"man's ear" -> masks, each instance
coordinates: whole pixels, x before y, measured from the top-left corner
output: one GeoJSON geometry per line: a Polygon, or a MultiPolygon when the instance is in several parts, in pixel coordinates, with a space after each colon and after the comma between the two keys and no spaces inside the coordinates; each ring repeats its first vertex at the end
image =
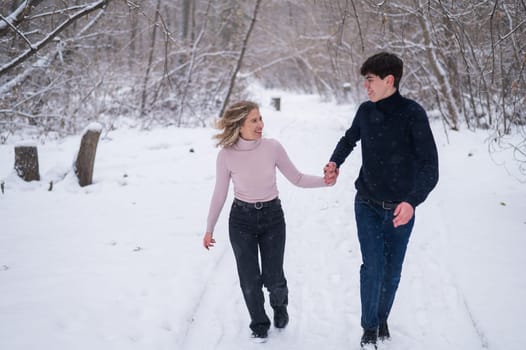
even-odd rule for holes
{"type": "Polygon", "coordinates": [[[394,86],[395,79],[394,75],[391,74],[387,76],[387,82],[389,85],[390,86],[394,86]]]}

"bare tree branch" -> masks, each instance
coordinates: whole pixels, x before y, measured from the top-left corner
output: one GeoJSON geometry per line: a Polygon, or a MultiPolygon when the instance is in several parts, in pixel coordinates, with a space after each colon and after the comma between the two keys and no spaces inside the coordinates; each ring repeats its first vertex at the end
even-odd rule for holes
{"type": "Polygon", "coordinates": [[[63,22],[52,31],[42,40],[35,44],[31,45],[30,49],[27,50],[6,64],[0,67],[0,76],[8,72],[28,59],[54,39],[58,34],[64,30],[78,19],[84,17],[92,12],[102,8],[108,4],[112,0],[100,0],[96,2],[86,6],[80,11],[70,16],[63,22]]]}
{"type": "Polygon", "coordinates": [[[26,36],[15,27],[13,23],[2,15],[0,13],[0,19],[4,21],[7,25],[21,37],[22,37],[25,42],[27,43],[30,48],[34,48],[33,47],[32,43],[28,40],[26,36]]]}
{"type": "Polygon", "coordinates": [[[15,27],[24,20],[24,15],[32,6],[36,6],[44,0],[26,0],[20,4],[15,11],[13,11],[10,15],[5,18],[1,17],[3,21],[0,21],[0,35],[3,35],[6,30],[10,27],[15,27]]]}

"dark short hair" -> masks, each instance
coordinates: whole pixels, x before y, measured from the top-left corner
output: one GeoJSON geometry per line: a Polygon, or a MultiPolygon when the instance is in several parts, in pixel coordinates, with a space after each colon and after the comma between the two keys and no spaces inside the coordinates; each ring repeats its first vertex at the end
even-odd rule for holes
{"type": "Polygon", "coordinates": [[[378,76],[382,79],[389,75],[393,75],[395,79],[394,81],[394,85],[398,90],[399,85],[403,72],[403,61],[399,57],[394,54],[386,52],[380,52],[368,58],[363,64],[360,69],[360,73],[363,77],[368,74],[373,74],[378,76]]]}

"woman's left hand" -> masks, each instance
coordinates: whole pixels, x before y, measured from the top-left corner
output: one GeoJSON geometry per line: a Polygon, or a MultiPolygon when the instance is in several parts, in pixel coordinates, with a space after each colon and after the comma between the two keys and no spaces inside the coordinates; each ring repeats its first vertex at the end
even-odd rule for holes
{"type": "Polygon", "coordinates": [[[413,216],[414,212],[412,205],[406,202],[402,202],[395,208],[394,213],[395,218],[393,220],[393,224],[395,228],[406,224],[410,221],[413,216]]]}

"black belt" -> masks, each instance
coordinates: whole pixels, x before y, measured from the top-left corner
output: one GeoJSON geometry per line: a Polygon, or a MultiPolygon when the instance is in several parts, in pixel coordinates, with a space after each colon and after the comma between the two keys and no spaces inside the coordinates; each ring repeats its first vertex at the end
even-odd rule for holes
{"type": "Polygon", "coordinates": [[[362,195],[357,195],[357,198],[364,201],[375,204],[381,207],[386,210],[393,210],[402,202],[388,201],[380,201],[375,199],[363,197],[362,195]]]}
{"type": "Polygon", "coordinates": [[[263,208],[266,207],[270,207],[275,205],[280,204],[280,200],[277,196],[275,199],[269,201],[263,202],[258,202],[252,203],[243,201],[236,198],[234,198],[234,202],[236,205],[248,208],[253,208],[258,210],[263,208]]]}

